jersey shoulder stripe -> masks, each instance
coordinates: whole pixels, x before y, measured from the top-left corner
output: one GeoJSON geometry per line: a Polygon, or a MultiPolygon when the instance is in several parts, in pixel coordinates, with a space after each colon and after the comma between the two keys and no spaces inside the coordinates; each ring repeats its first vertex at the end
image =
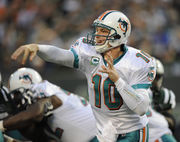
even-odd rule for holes
{"type": "Polygon", "coordinates": [[[85,59],[85,55],[87,57],[88,55],[92,55],[96,53],[94,47],[89,44],[85,43],[84,40],[86,40],[85,37],[82,37],[80,38],[71,46],[70,51],[73,53],[74,57],[74,68],[80,68],[80,65],[82,63],[80,63],[83,56],[85,59]]]}
{"type": "Polygon", "coordinates": [[[74,68],[78,68],[79,66],[79,59],[78,55],[74,49],[72,48],[71,47],[70,52],[71,50],[74,56],[74,65],[73,63],[74,68]]]}
{"type": "Polygon", "coordinates": [[[137,84],[130,86],[134,89],[148,89],[153,85],[151,84],[137,84]]]}

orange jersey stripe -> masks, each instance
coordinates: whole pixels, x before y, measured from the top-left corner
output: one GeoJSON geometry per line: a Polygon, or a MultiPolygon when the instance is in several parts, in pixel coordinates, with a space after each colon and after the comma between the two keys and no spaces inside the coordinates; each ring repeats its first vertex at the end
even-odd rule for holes
{"type": "Polygon", "coordinates": [[[143,131],[143,142],[147,141],[146,140],[146,131],[144,126],[143,131]]]}

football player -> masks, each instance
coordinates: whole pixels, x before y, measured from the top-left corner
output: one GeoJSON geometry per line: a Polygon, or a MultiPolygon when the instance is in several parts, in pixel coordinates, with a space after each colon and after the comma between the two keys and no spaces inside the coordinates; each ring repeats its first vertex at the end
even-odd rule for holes
{"type": "MultiPolygon", "coordinates": [[[[2,120],[8,117],[14,113],[13,103],[12,105],[11,100],[9,95],[9,92],[8,88],[6,88],[3,84],[1,76],[1,72],[0,74],[0,120],[2,120]]],[[[18,141],[15,139],[24,140],[26,139],[16,130],[14,130],[12,131],[4,132],[3,134],[1,131],[0,136],[0,142],[8,141],[13,140],[14,142],[18,141]]]]}
{"type": "Polygon", "coordinates": [[[83,98],[72,93],[67,92],[55,85],[47,81],[42,81],[42,79],[38,72],[30,68],[20,68],[10,76],[9,83],[10,94],[14,102],[16,109],[21,111],[15,115],[8,118],[0,122],[0,129],[5,131],[16,129],[21,130],[22,134],[34,142],[43,142],[48,141],[48,142],[53,140],[57,142],[61,141],[66,142],[70,142],[74,141],[81,142],[89,142],[95,135],[96,131],[95,120],[89,103],[83,98]],[[46,124],[44,126],[44,120],[46,120],[46,124]],[[35,127],[39,125],[41,127],[35,127]]]}
{"type": "Polygon", "coordinates": [[[156,60],[156,76],[152,84],[151,90],[150,90],[149,94],[152,99],[152,103],[147,114],[147,115],[149,119],[149,141],[152,142],[177,142],[172,134],[173,129],[174,131],[175,125],[175,120],[172,115],[171,110],[175,108],[176,103],[175,98],[175,94],[170,90],[162,86],[164,73],[164,68],[162,63],[158,59],[154,59],[156,60]]]}
{"type": "Polygon", "coordinates": [[[37,53],[42,59],[69,67],[77,69],[84,73],[87,78],[89,98],[92,109],[96,119],[97,127],[97,136],[98,140],[94,139],[95,141],[106,142],[120,142],[126,141],[133,142],[146,141],[148,138],[148,130],[147,126],[148,120],[145,113],[148,109],[150,101],[147,90],[150,86],[155,76],[155,62],[151,57],[142,51],[126,45],[129,36],[131,31],[131,25],[129,20],[122,12],[114,10],[109,10],[101,14],[93,23],[94,31],[90,34],[88,34],[86,38],[83,37],[77,40],[74,45],[71,46],[70,51],[49,45],[30,44],[19,47],[12,55],[12,59],[16,60],[23,52],[24,54],[22,62],[24,65],[30,54],[30,60],[32,60],[37,53]]]}

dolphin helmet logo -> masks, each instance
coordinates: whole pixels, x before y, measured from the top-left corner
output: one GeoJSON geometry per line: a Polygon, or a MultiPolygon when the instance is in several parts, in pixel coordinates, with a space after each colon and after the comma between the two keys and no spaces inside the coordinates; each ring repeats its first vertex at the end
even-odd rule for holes
{"type": "Polygon", "coordinates": [[[19,76],[19,80],[20,80],[24,83],[29,84],[33,84],[32,79],[32,75],[28,73],[25,73],[19,76]]]}
{"type": "Polygon", "coordinates": [[[124,32],[125,33],[123,33],[125,37],[126,35],[127,30],[128,32],[129,25],[128,27],[128,22],[120,18],[119,21],[118,19],[120,29],[124,32]]]}

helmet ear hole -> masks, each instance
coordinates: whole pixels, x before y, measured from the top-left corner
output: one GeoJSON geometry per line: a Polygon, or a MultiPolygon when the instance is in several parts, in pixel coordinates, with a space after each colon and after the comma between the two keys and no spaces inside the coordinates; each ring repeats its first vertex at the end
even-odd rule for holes
{"type": "Polygon", "coordinates": [[[122,37],[118,34],[114,36],[114,39],[120,39],[122,37]]]}

